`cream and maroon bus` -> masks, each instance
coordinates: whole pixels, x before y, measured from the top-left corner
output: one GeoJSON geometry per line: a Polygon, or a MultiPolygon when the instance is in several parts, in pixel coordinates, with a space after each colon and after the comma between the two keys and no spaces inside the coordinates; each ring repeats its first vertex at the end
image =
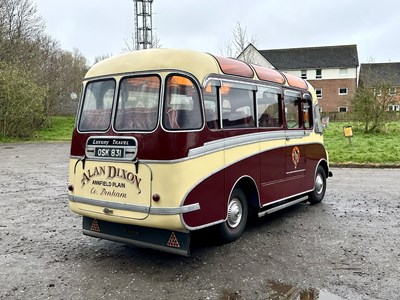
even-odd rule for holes
{"type": "Polygon", "coordinates": [[[313,89],[306,81],[292,75],[236,60],[188,50],[152,49],[128,53],[99,62],[90,69],[83,80],[83,90],[71,145],[69,175],[69,205],[72,211],[83,216],[83,234],[90,236],[157,249],[183,255],[190,254],[190,232],[212,226],[222,242],[230,242],[240,237],[246,225],[249,214],[262,216],[300,202],[318,203],[324,198],[327,177],[331,176],[327,153],[324,147],[317,98],[313,89]]]}

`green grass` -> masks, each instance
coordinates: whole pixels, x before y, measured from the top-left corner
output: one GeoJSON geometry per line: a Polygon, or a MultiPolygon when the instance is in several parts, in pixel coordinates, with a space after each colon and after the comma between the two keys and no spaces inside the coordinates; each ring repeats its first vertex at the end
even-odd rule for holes
{"type": "Polygon", "coordinates": [[[0,136],[0,142],[10,143],[21,142],[33,142],[38,141],[36,142],[47,141],[70,141],[71,139],[75,121],[75,117],[65,117],[55,116],[50,118],[49,126],[36,131],[33,135],[33,137],[28,139],[26,138],[12,138],[0,136]]]}
{"type": "Polygon", "coordinates": [[[70,141],[71,139],[75,121],[75,117],[62,117],[56,116],[51,118],[51,126],[37,131],[35,140],[42,141],[70,141]]]}
{"type": "MultiPolygon", "coordinates": [[[[350,122],[331,122],[324,133],[324,138],[326,147],[329,153],[330,162],[334,164],[357,164],[380,165],[396,165],[400,166],[400,122],[394,122],[388,123],[382,128],[380,132],[367,134],[363,132],[362,124],[350,122]],[[344,126],[352,126],[353,136],[350,143],[348,139],[344,136],[343,130],[344,126]]],[[[70,141],[75,121],[75,117],[52,117],[50,127],[38,130],[30,141],[70,141]]],[[[0,142],[17,142],[28,141],[21,139],[5,139],[0,137],[0,142]]]]}
{"type": "Polygon", "coordinates": [[[324,134],[324,139],[326,147],[329,153],[330,162],[334,164],[358,164],[381,165],[400,165],[400,123],[396,122],[388,123],[384,126],[380,132],[374,133],[364,133],[361,124],[349,122],[347,123],[330,123],[324,134]],[[349,139],[344,136],[343,126],[352,126],[353,136],[350,143],[349,139]]]}

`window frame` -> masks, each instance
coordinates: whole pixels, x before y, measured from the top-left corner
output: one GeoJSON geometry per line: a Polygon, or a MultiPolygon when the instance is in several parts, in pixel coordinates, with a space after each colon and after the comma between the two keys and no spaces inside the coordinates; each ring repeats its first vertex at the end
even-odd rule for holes
{"type": "Polygon", "coordinates": [[[348,93],[348,88],[346,87],[339,87],[338,91],[338,95],[347,95],[348,93]],[[342,90],[345,90],[345,92],[342,92],[342,90]]]}
{"type": "Polygon", "coordinates": [[[285,117],[284,120],[284,127],[288,130],[304,130],[304,127],[302,113],[302,106],[303,108],[302,101],[302,95],[300,91],[297,91],[288,89],[284,89],[283,94],[283,113],[285,117]],[[289,97],[296,98],[298,103],[297,108],[297,127],[289,127],[288,124],[288,120],[287,115],[288,117],[288,112],[287,108],[288,108],[286,99],[289,97]]]}
{"type": "Polygon", "coordinates": [[[148,73],[144,74],[138,74],[126,76],[123,77],[119,80],[118,87],[117,95],[115,99],[115,110],[114,114],[113,127],[116,132],[152,132],[156,130],[158,126],[160,120],[159,119],[159,114],[161,106],[161,101],[160,97],[162,92],[162,88],[163,80],[159,74],[153,73],[148,73]],[[127,80],[133,78],[142,78],[144,77],[157,77],[159,80],[158,103],[157,108],[157,112],[156,114],[157,118],[154,125],[155,125],[154,128],[150,129],[137,129],[133,128],[127,129],[118,129],[116,125],[116,123],[118,119],[118,108],[120,103],[121,89],[124,80],[127,80]]]}
{"type": "Polygon", "coordinates": [[[315,88],[316,95],[318,99],[322,99],[323,96],[321,95],[323,95],[322,90],[322,88],[315,88]],[[318,93],[319,90],[320,93],[318,93]]]}
{"type": "Polygon", "coordinates": [[[202,90],[202,94],[204,106],[204,113],[205,111],[204,119],[205,125],[208,129],[213,131],[217,131],[222,129],[222,126],[221,113],[222,115],[220,102],[221,100],[221,81],[220,79],[212,78],[208,78],[205,83],[204,87],[202,90]],[[206,90],[210,84],[215,87],[215,95],[211,95],[216,97],[215,102],[215,112],[217,119],[208,119],[208,115],[207,112],[208,108],[206,106],[206,90]],[[208,125],[212,122],[213,122],[217,125],[214,128],[210,126],[208,125]]]}
{"type": "Polygon", "coordinates": [[[322,79],[322,69],[316,69],[316,74],[315,78],[318,79],[322,79]]]}
{"type": "Polygon", "coordinates": [[[284,124],[283,115],[283,99],[282,95],[283,93],[281,88],[279,87],[263,85],[258,85],[258,87],[255,98],[256,104],[257,127],[263,129],[270,129],[283,128],[284,124]],[[261,91],[261,89],[265,89],[263,93],[264,93],[269,90],[271,90],[271,94],[275,94],[274,91],[278,97],[277,101],[278,107],[278,118],[279,126],[260,126],[260,120],[263,116],[264,114],[259,115],[259,105],[264,103],[260,103],[260,102],[257,97],[257,93],[261,91]]]}
{"type": "MultiPolygon", "coordinates": [[[[85,83],[84,89],[82,93],[82,99],[79,108],[79,112],[78,110],[79,116],[76,125],[78,132],[107,132],[111,127],[112,122],[116,96],[117,90],[117,83],[115,79],[116,78],[110,77],[112,78],[105,78],[94,80],[89,81],[85,83]],[[87,94],[89,86],[96,83],[102,82],[106,82],[107,81],[113,82],[114,86],[113,89],[114,89],[112,98],[112,102],[110,108],[108,109],[110,114],[108,122],[108,126],[106,128],[96,129],[91,128],[89,129],[82,129],[82,125],[85,106],[87,98],[87,94]]],[[[103,98],[106,93],[105,91],[103,96],[103,98]]],[[[97,103],[96,105],[96,111],[97,109],[97,103]]]]}
{"type": "Polygon", "coordinates": [[[164,79],[164,91],[162,100],[161,111],[161,116],[160,123],[163,129],[168,132],[180,132],[197,131],[201,131],[204,127],[203,104],[203,100],[201,91],[200,86],[197,80],[191,76],[183,73],[179,73],[173,72],[175,73],[169,73],[164,79]],[[190,81],[192,84],[197,94],[198,108],[199,115],[200,119],[200,126],[196,127],[195,126],[191,127],[180,128],[171,128],[167,127],[165,122],[167,117],[165,113],[165,108],[167,103],[168,83],[170,78],[175,77],[173,76],[181,77],[190,81]]]}
{"type": "MultiPolygon", "coordinates": [[[[258,128],[257,119],[257,113],[256,92],[258,89],[258,85],[253,83],[241,82],[238,81],[221,79],[221,86],[219,95],[220,99],[219,104],[220,104],[220,108],[221,128],[224,130],[235,130],[250,129],[254,129],[258,128]],[[242,92],[248,92],[251,97],[251,102],[252,108],[250,105],[250,115],[246,116],[242,119],[250,119],[249,123],[233,125],[235,121],[240,120],[242,118],[234,119],[236,118],[230,119],[230,116],[234,116],[235,112],[237,114],[241,113],[239,109],[246,106],[239,106],[233,111],[229,111],[224,112],[224,101],[229,101],[229,104],[235,103],[235,101],[224,98],[223,90],[228,88],[225,87],[230,85],[229,91],[230,93],[232,89],[242,92]],[[224,119],[224,114],[229,117],[224,119]]],[[[245,122],[245,120],[242,121],[245,122]]]]}

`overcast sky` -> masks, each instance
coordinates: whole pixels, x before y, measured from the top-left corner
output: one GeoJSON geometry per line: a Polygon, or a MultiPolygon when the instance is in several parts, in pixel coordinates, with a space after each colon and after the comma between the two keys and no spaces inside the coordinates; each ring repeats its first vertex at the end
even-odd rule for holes
{"type": "MultiPolygon", "coordinates": [[[[252,0],[248,1],[220,0],[185,1],[181,0],[153,0],[153,29],[160,41],[161,46],[165,48],[186,48],[220,54],[224,44],[232,39],[232,31],[238,22],[247,29],[247,34],[258,39],[256,46],[259,50],[305,47],[357,44],[360,63],[373,62],[400,62],[400,0],[337,0],[333,1],[319,0],[252,0]]],[[[48,34],[59,41],[64,50],[79,49],[92,64],[94,57],[105,54],[120,54],[126,40],[130,39],[134,30],[133,0],[31,0],[37,3],[38,12],[45,20],[48,34]]]]}

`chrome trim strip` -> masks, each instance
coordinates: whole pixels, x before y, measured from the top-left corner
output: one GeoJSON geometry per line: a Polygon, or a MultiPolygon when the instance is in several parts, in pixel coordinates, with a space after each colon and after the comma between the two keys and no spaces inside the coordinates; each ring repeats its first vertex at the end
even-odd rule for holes
{"type": "Polygon", "coordinates": [[[286,175],[294,174],[297,173],[301,173],[307,171],[304,169],[300,169],[298,170],[287,172],[286,171],[286,175]]]}
{"type": "Polygon", "coordinates": [[[305,196],[290,202],[284,204],[270,209],[262,212],[258,213],[258,217],[262,217],[266,215],[280,210],[296,204],[300,202],[302,202],[308,199],[308,196],[305,196]]]}
{"type": "MultiPolygon", "coordinates": [[[[313,189],[299,193],[295,195],[293,195],[283,198],[276,200],[272,202],[269,202],[263,205],[262,207],[264,208],[266,207],[277,203],[280,202],[303,195],[308,194],[308,193],[313,191],[315,189],[313,189]]],[[[306,197],[308,197],[307,195],[306,197]]]]}
{"type": "Polygon", "coordinates": [[[280,131],[262,132],[254,133],[237,136],[221,139],[205,143],[204,145],[199,147],[190,149],[188,155],[190,157],[206,154],[224,149],[225,150],[234,147],[254,143],[265,141],[284,139],[286,138],[285,131],[279,130],[280,131]]]}
{"type": "MultiPolygon", "coordinates": [[[[280,179],[272,181],[260,183],[264,187],[275,184],[282,183],[298,179],[303,178],[304,178],[305,175],[296,175],[298,176],[287,177],[289,178],[280,179]]],[[[291,198],[290,196],[289,198],[291,198]]]]}
{"type": "Polygon", "coordinates": [[[220,224],[226,221],[224,220],[226,219],[222,219],[222,220],[215,221],[213,222],[198,226],[192,227],[193,226],[188,226],[187,224],[183,222],[185,228],[190,231],[203,229],[209,227],[220,224]]]}
{"type": "Polygon", "coordinates": [[[310,135],[311,131],[302,130],[294,129],[288,129],[286,132],[286,139],[299,139],[310,135]]]}
{"type": "Polygon", "coordinates": [[[156,207],[137,205],[127,204],[121,203],[117,203],[101,200],[97,200],[81,197],[70,195],[68,196],[69,201],[74,202],[90,205],[101,207],[106,207],[106,208],[122,210],[135,212],[146,213],[152,215],[173,215],[186,213],[198,210],[200,209],[200,204],[198,203],[188,205],[179,207],[156,207]]]}
{"type": "Polygon", "coordinates": [[[273,141],[273,140],[298,139],[305,137],[310,136],[312,130],[292,130],[294,131],[286,130],[278,130],[276,131],[262,132],[254,133],[231,137],[205,143],[204,145],[199,147],[190,149],[188,153],[188,157],[198,156],[211,153],[216,151],[229,149],[230,148],[258,142],[273,141]]]}

